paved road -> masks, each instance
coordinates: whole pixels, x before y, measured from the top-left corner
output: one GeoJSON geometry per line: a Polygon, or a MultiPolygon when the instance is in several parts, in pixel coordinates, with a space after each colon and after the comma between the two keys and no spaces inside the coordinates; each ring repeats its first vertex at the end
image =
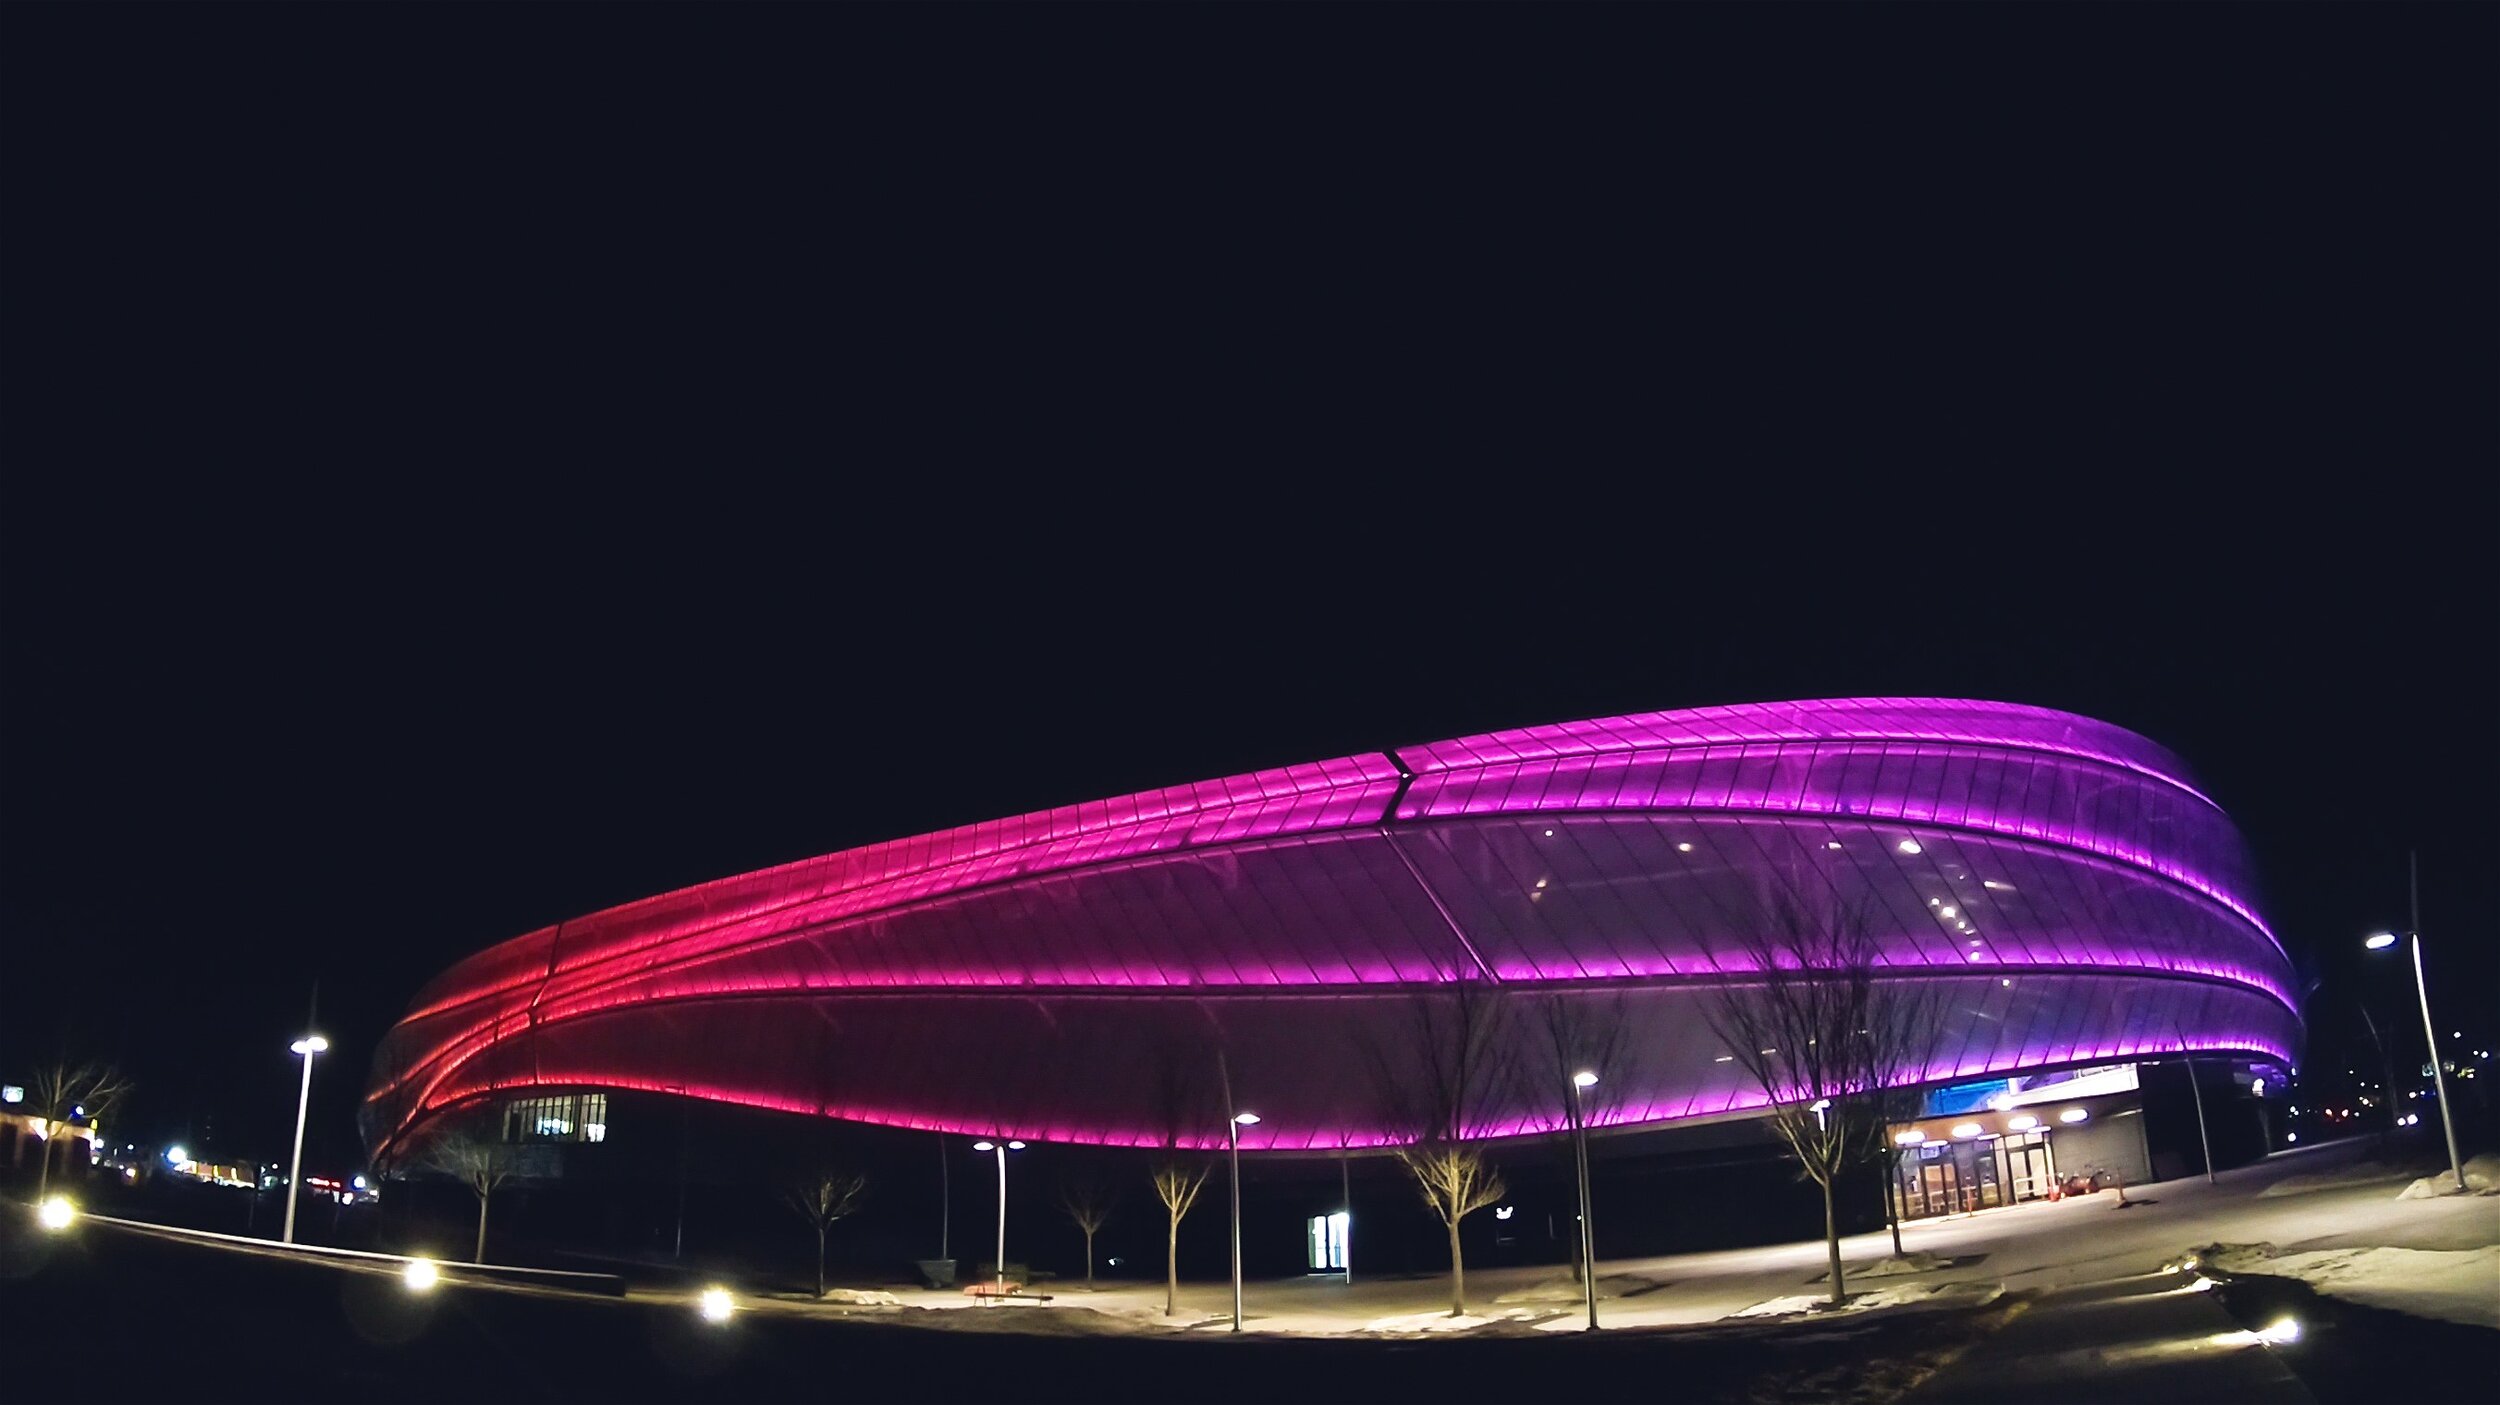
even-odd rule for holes
{"type": "Polygon", "coordinates": [[[2093,1405],[2116,1400],[2135,1405],[2199,1405],[2217,1400],[2251,1405],[2315,1405],[2315,1398],[2270,1347],[2242,1328],[2192,1273],[2155,1273],[2051,1292],[1907,1397],[1904,1405],[1993,1405],[2013,1398],[2034,1405],[2093,1405]]]}

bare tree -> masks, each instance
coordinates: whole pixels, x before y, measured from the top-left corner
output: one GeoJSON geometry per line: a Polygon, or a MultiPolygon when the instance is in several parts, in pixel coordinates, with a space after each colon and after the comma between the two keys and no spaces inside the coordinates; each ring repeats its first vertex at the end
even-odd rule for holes
{"type": "Polygon", "coordinates": [[[1181,1152],[1180,1143],[1186,1130],[1215,1124],[1221,1117],[1212,1104],[1203,1069],[1192,1050],[1177,1040],[1167,1042],[1155,1062],[1155,1098],[1164,1140],[1163,1154],[1149,1172],[1154,1191],[1167,1213],[1167,1318],[1177,1311],[1177,1236],[1180,1223],[1193,1206],[1213,1168],[1210,1159],[1181,1152]]]}
{"type": "Polygon", "coordinates": [[[1382,1113],[1403,1140],[1394,1153],[1414,1178],[1423,1200],[1446,1227],[1451,1257],[1452,1316],[1464,1315],[1464,1268],[1460,1229],[1466,1216],[1502,1199],[1508,1187],[1472,1139],[1484,1117],[1508,1090],[1514,1069],[1504,1041],[1505,1008],[1491,980],[1463,970],[1454,979],[1413,996],[1406,1023],[1391,1045],[1367,1041],[1382,1113]]]}
{"type": "Polygon", "coordinates": [[[1094,1238],[1117,1208],[1118,1198],[1116,1187],[1090,1171],[1062,1178],[1058,1198],[1061,1208],[1084,1235],[1086,1243],[1086,1287],[1089,1292],[1095,1291],[1094,1257],[1094,1238]]]}
{"type": "Polygon", "coordinates": [[[1823,1196],[1832,1305],[1846,1300],[1833,1195],[1836,1181],[1848,1167],[1879,1152],[1885,1123],[1932,1037],[1933,1003],[1905,983],[1878,981],[1879,948],[1864,906],[1774,878],[1758,921],[1736,942],[1757,972],[1719,991],[1705,1010],[1712,1028],[1769,1101],[1768,1125],[1823,1196]]]}
{"type": "Polygon", "coordinates": [[[820,1169],[783,1190],[783,1199],[789,1207],[812,1225],[816,1239],[816,1295],[820,1300],[826,1293],[825,1257],[828,1231],[834,1223],[855,1213],[864,1201],[869,1182],[864,1175],[844,1173],[833,1169],[820,1169]]]}
{"type": "MultiPolygon", "coordinates": [[[[1551,1126],[1572,1136],[1563,1145],[1565,1159],[1572,1165],[1575,1184],[1583,1172],[1578,1163],[1578,1138],[1585,1133],[1584,1118],[1607,1107],[1617,1089],[1637,1082],[1621,999],[1619,995],[1551,994],[1539,1000],[1536,1007],[1537,1049],[1535,1104],[1552,1109],[1551,1126]],[[1583,1089],[1574,1080],[1583,1072],[1596,1076],[1594,1085],[1583,1089]]],[[[1571,1250],[1574,1282],[1580,1282],[1592,1268],[1583,1249],[1584,1237],[1575,1226],[1571,1250]]]]}
{"type": "Polygon", "coordinates": [[[500,1141],[468,1129],[449,1129],[435,1135],[419,1158],[419,1166],[457,1179],[478,1201],[478,1220],[473,1262],[483,1263],[490,1205],[494,1191],[516,1174],[517,1166],[512,1148],[500,1141]]]}
{"type": "Polygon", "coordinates": [[[71,1063],[64,1057],[36,1069],[28,1084],[29,1113],[38,1120],[43,1139],[37,1200],[47,1197],[54,1149],[62,1133],[82,1119],[94,1128],[127,1098],[133,1085],[115,1066],[98,1062],[71,1063]]]}

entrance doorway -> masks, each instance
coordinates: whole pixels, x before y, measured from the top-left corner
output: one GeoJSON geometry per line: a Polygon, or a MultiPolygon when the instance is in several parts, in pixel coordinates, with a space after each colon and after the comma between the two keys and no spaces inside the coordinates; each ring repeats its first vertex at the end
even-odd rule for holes
{"type": "Polygon", "coordinates": [[[1347,1239],[1350,1216],[1343,1211],[1332,1214],[1310,1217],[1306,1220],[1306,1234],[1310,1269],[1315,1272],[1343,1270],[1346,1266],[1347,1239]]]}

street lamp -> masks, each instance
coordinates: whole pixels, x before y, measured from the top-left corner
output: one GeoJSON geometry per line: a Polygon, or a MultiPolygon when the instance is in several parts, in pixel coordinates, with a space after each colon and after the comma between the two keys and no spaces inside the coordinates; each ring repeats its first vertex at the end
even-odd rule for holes
{"type": "Polygon", "coordinates": [[[1241,1235],[1240,1182],[1238,1147],[1239,1127],[1259,1124],[1261,1118],[1254,1112],[1239,1112],[1228,1120],[1228,1143],[1230,1164],[1232,1303],[1232,1332],[1241,1331],[1243,1293],[1241,1235]]]}
{"type": "Polygon", "coordinates": [[[1009,1150],[1023,1150],[1026,1144],[1020,1140],[1010,1140],[1000,1143],[985,1140],[974,1143],[975,1152],[994,1152],[997,1160],[999,1192],[996,1259],[994,1264],[997,1287],[1002,1293],[1005,1289],[1004,1229],[1007,1210],[1006,1156],[1009,1150]]]}
{"type": "Polygon", "coordinates": [[[282,1236],[282,1243],[293,1244],[301,1160],[314,1056],[328,1048],[328,1041],[324,1037],[314,1034],[293,1042],[290,1047],[293,1052],[303,1057],[303,1069],[295,1134],[282,1236]]]}
{"type": "Polygon", "coordinates": [[[1589,1330],[1598,1329],[1595,1288],[1590,1182],[1583,1093],[1598,1082],[1597,1074],[1585,1070],[1573,1074],[1571,1081],[1571,1101],[1579,1211],[1580,1252],[1589,1330]]]}
{"type": "MultiPolygon", "coordinates": [[[[2435,1026],[2427,996],[2419,927],[2418,854],[2408,853],[2410,929],[2408,933],[2413,971],[2425,1028],[2426,1041],[2452,1170],[2460,1194],[2467,1189],[2450,1109],[2442,1062],[2438,1053],[2435,1026]]],[[[2366,937],[2365,948],[2372,950],[2384,950],[2393,946],[2397,939],[2396,933],[2383,931],[2366,937]]],[[[2388,1093],[2392,1102],[2393,1088],[2388,1093]]]]}
{"type": "MultiPolygon", "coordinates": [[[[2418,932],[2408,932],[2413,970],[2424,1020],[2426,1038],[2429,1042],[2429,1055],[2453,1174],[2460,1192],[2466,1187],[2441,1061],[2437,1050],[2436,1035],[2425,988],[2420,938],[2418,932]]],[[[2381,932],[2368,937],[2364,945],[2371,950],[2383,950],[2396,944],[2397,936],[2393,933],[2381,932]]]]}

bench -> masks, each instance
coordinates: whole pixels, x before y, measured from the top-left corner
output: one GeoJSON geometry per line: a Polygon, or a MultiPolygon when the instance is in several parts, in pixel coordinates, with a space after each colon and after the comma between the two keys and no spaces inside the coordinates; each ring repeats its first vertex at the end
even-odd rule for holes
{"type": "Polygon", "coordinates": [[[965,1295],[987,1304],[1002,1299],[1017,1299],[1046,1302],[1053,1300],[1049,1294],[1024,1292],[1024,1283],[1012,1278],[1002,1282],[995,1279],[987,1279],[967,1284],[963,1290],[965,1295]]]}

